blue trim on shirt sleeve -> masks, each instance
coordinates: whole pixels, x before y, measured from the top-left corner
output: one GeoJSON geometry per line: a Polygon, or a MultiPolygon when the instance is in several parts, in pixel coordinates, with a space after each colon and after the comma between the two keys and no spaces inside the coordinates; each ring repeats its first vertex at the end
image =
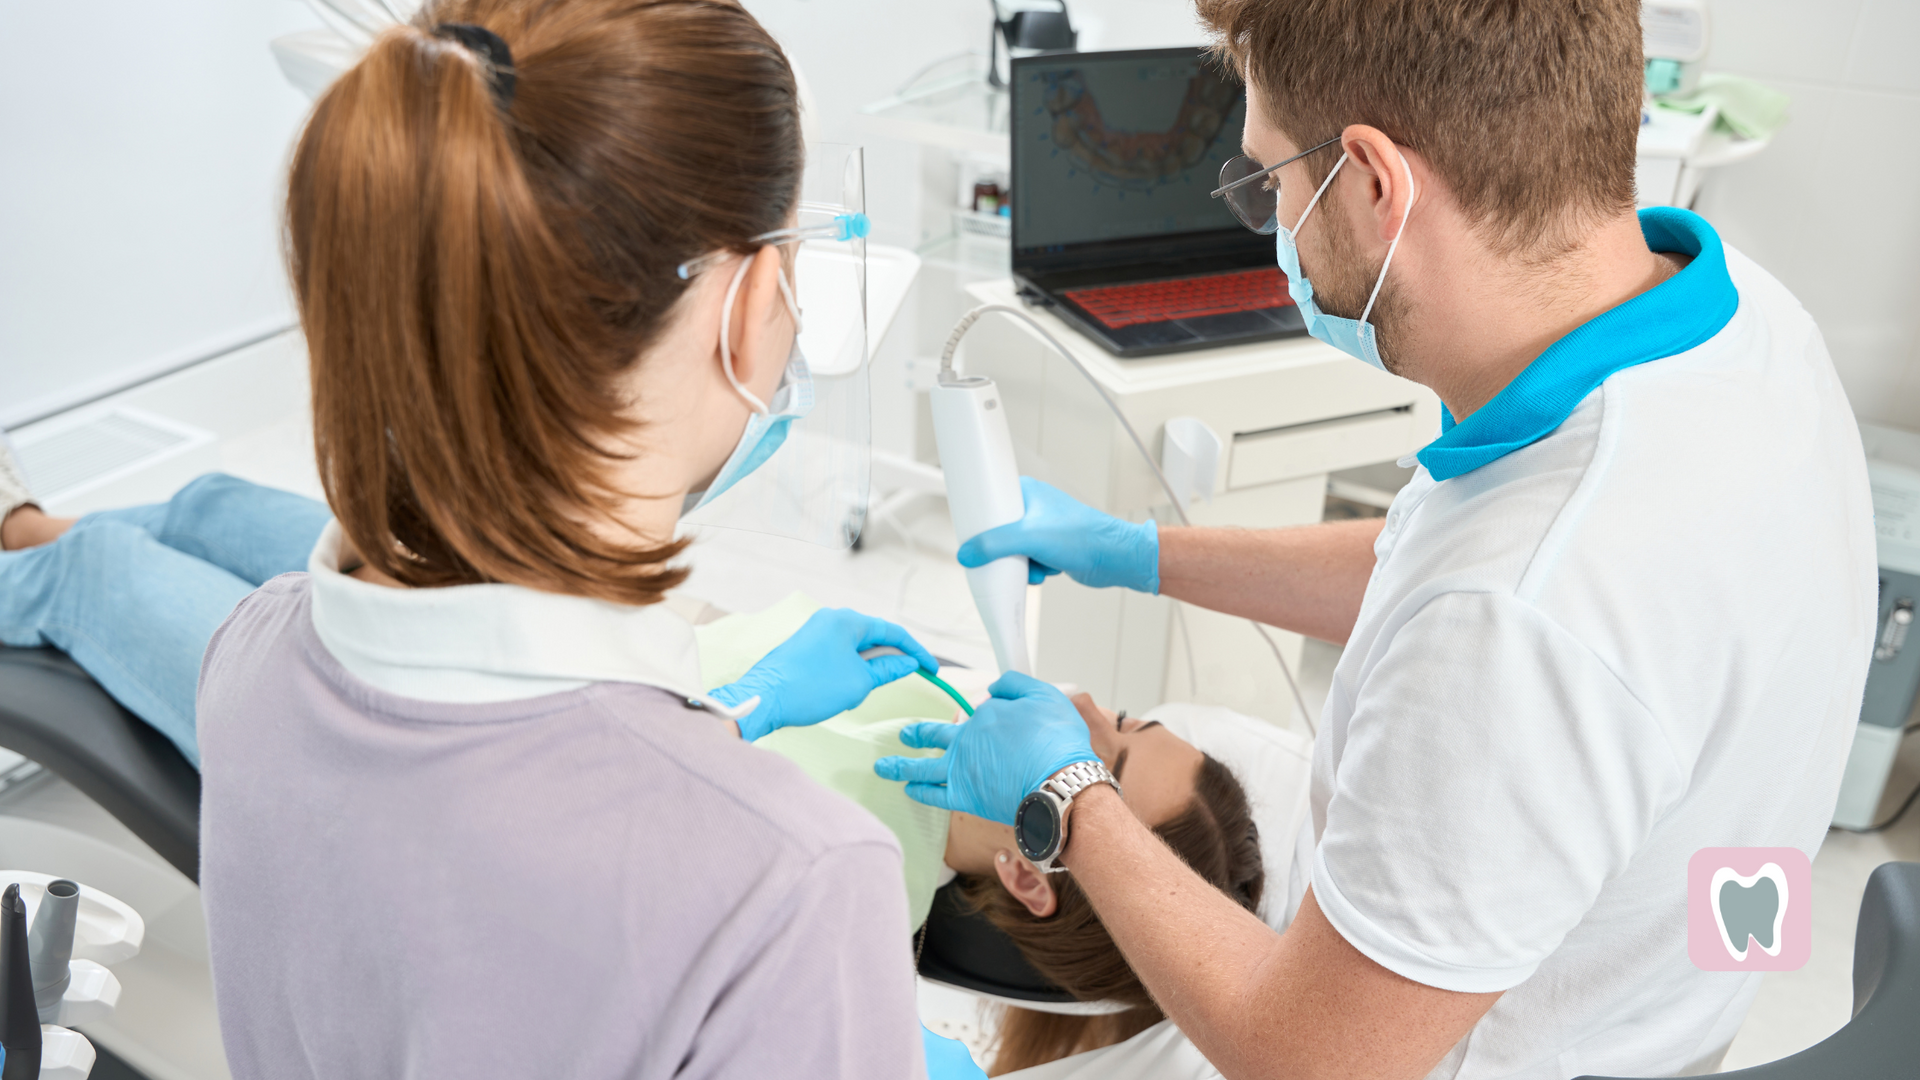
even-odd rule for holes
{"type": "Polygon", "coordinates": [[[1648,247],[1655,252],[1677,252],[1693,256],[1691,263],[1666,282],[1590,320],[1551,345],[1486,405],[1456,424],[1443,406],[1442,435],[1419,452],[1418,459],[1438,481],[1467,473],[1550,434],[1600,383],[1619,370],[1693,349],[1719,333],[1736,313],[1740,299],[1727,271],[1722,243],[1710,224],[1693,212],[1668,206],[1640,210],[1639,218],[1648,247]]]}

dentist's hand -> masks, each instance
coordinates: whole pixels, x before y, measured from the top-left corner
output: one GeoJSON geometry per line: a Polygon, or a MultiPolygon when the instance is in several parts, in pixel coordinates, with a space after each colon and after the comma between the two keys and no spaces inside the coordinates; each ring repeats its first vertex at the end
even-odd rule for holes
{"type": "Polygon", "coordinates": [[[1048,575],[1064,571],[1074,580],[1090,587],[1122,586],[1154,595],[1159,591],[1159,541],[1155,522],[1128,523],[1086,506],[1045,483],[1023,475],[1021,482],[1026,510],[1021,520],[979,534],[962,544],[957,555],[962,566],[974,568],[1007,556],[1024,555],[1030,560],[1030,583],[1038,584],[1048,575]]]}
{"type": "Polygon", "coordinates": [[[991,686],[992,698],[978,708],[970,719],[958,724],[927,722],[907,725],[898,735],[902,743],[913,748],[945,748],[944,756],[929,758],[886,757],[875,762],[874,771],[885,780],[906,781],[906,793],[915,800],[940,809],[959,811],[1012,826],[1020,801],[1060,770],[1077,762],[1099,760],[1091,747],[1088,729],[1074,704],[1056,688],[1026,675],[1008,672],[991,686]]]}
{"type": "Polygon", "coordinates": [[[933,1033],[923,1025],[923,1046],[929,1080],[986,1080],[986,1074],[974,1060],[965,1044],[933,1033]]]}
{"type": "Polygon", "coordinates": [[[937,672],[939,662],[902,627],[846,609],[825,609],[815,612],[799,630],[750,669],[740,680],[714,690],[710,696],[725,705],[736,706],[755,696],[761,699],[757,707],[737,722],[743,739],[752,742],[782,727],[811,725],[860,705],[874,689],[908,675],[921,667],[937,672]],[[859,653],[877,646],[890,646],[902,652],[863,659],[859,653]]]}

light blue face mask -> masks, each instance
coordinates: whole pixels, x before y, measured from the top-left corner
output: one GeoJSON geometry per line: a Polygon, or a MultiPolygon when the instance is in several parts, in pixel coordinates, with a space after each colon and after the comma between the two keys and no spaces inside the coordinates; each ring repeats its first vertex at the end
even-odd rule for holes
{"type": "Polygon", "coordinates": [[[812,374],[799,345],[801,314],[784,272],[778,276],[779,289],[794,319],[795,337],[784,372],[770,403],[763,402],[737,380],[734,370],[730,345],[730,317],[736,295],[752,258],[742,258],[725,296],[720,329],[720,344],[724,373],[730,384],[752,411],[738,443],[706,490],[696,498],[690,494],[682,515],[704,507],[767,461],[785,442],[791,423],[811,412],[815,400],[812,374]]]}
{"type": "MultiPolygon", "coordinates": [[[[1289,293],[1304,318],[1306,328],[1311,336],[1383,371],[1386,367],[1378,351],[1375,329],[1367,320],[1377,299],[1411,211],[1412,201],[1391,244],[1372,292],[1359,319],[1339,317],[1322,312],[1314,302],[1311,283],[1301,270],[1295,236],[1349,157],[1343,153],[1304,211],[1292,231],[1283,226],[1276,230],[1276,253],[1279,266],[1288,279],[1289,293]]],[[[1410,168],[1402,155],[1402,163],[1411,196],[1414,191],[1410,168]]]]}

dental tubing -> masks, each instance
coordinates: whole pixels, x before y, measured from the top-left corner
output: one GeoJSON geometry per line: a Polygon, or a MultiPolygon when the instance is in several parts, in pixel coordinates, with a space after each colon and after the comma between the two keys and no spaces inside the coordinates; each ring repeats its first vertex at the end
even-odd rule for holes
{"type": "MultiPolygon", "coordinates": [[[[916,673],[947,695],[970,717],[975,711],[965,697],[937,675],[934,671],[923,666],[916,669],[916,673]]],[[[859,656],[864,660],[870,660],[881,655],[906,655],[903,650],[893,646],[877,646],[860,652],[859,656]]]]}
{"type": "MultiPolygon", "coordinates": [[[[930,393],[936,437],[948,482],[950,506],[961,543],[986,529],[1017,520],[1024,514],[1015,470],[1012,493],[1021,510],[1006,521],[996,520],[971,532],[963,531],[961,505],[954,505],[956,456],[949,456],[947,440],[942,437],[942,390],[982,382],[991,393],[992,380],[962,376],[955,370],[954,359],[961,340],[985,314],[998,312],[1023,322],[1085,378],[1114,415],[1157,480],[1182,525],[1191,525],[1189,515],[1155,458],[1111,394],[1070,350],[1028,313],[1010,305],[989,303],[977,306],[963,315],[950,333],[942,353],[937,387],[930,393]]],[[[996,584],[984,600],[980,587],[974,587],[974,596],[992,637],[996,623],[1005,624],[1015,609],[1008,587],[996,584]]],[[[1311,733],[1317,733],[1317,723],[1305,702],[1289,664],[1263,625],[1249,618],[1248,622],[1264,641],[1277,661],[1300,713],[1311,733]]],[[[998,466],[966,458],[961,475],[962,502],[968,504],[969,523],[974,519],[973,487],[983,473],[998,466]]],[[[1005,563],[1018,563],[1023,589],[1017,608],[1024,623],[1025,560],[1008,558],[968,572],[970,586],[975,585],[972,575],[1005,563]]],[[[1002,436],[1007,432],[1004,412],[996,391],[992,411],[1002,436]]],[[[988,411],[977,389],[974,393],[976,412],[988,411]]],[[[1000,639],[993,638],[996,654],[1004,671],[1008,667],[1000,652],[1000,639]]],[[[954,455],[970,452],[972,447],[960,442],[954,455]]],[[[1010,437],[1006,438],[1007,454],[1011,454],[1010,437]]]]}
{"type": "Polygon", "coordinates": [[[967,700],[951,686],[935,674],[921,667],[915,672],[942,691],[949,697],[954,700],[967,716],[973,715],[974,710],[967,700]]]}

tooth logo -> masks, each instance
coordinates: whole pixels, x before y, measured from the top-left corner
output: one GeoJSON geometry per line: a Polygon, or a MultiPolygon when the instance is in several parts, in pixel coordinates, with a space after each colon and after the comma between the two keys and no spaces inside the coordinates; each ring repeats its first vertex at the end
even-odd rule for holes
{"type": "Polygon", "coordinates": [[[1781,949],[1780,929],[1790,903],[1789,885],[1784,872],[1777,863],[1768,862],[1755,874],[1744,877],[1724,866],[1716,870],[1711,881],[1710,901],[1722,942],[1736,961],[1745,962],[1751,945],[1756,945],[1770,956],[1778,956],[1781,949]]]}
{"type": "Polygon", "coordinates": [[[1719,971],[1795,970],[1804,965],[1810,951],[1810,864],[1803,852],[1793,848],[1707,848],[1696,853],[1688,865],[1688,940],[1690,958],[1700,969],[1719,971]]]}

